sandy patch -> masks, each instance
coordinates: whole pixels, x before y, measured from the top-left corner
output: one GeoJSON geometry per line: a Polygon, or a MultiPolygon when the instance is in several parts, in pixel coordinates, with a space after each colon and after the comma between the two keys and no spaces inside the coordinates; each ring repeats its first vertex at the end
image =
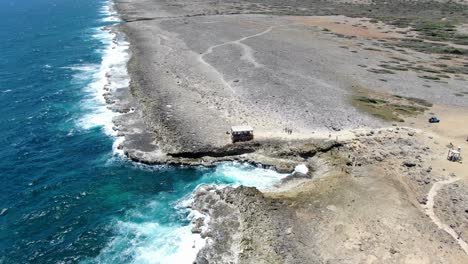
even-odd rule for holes
{"type": "Polygon", "coordinates": [[[288,18],[299,24],[302,24],[308,26],[314,26],[321,27],[335,33],[347,36],[352,36],[366,38],[384,39],[393,38],[400,38],[404,37],[401,33],[397,32],[396,29],[382,23],[372,23],[365,19],[350,18],[343,16],[314,16],[310,17],[296,16],[288,18]]]}
{"type": "Polygon", "coordinates": [[[434,151],[434,157],[432,161],[433,168],[439,170],[441,175],[455,175],[465,182],[468,182],[468,161],[466,163],[468,147],[468,141],[466,141],[468,134],[468,109],[463,107],[447,106],[436,105],[429,110],[424,115],[408,120],[408,123],[412,126],[424,130],[427,135],[426,141],[434,151]],[[462,162],[451,162],[446,159],[448,150],[448,146],[451,142],[455,148],[461,147],[462,162]],[[430,124],[427,119],[431,116],[435,116],[441,119],[441,122],[437,124],[430,124]]]}

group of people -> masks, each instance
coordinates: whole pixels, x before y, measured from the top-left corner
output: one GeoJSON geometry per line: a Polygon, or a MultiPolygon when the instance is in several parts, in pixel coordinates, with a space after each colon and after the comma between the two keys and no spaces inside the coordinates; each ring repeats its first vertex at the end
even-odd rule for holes
{"type": "Polygon", "coordinates": [[[284,132],[290,135],[292,134],[293,130],[289,128],[285,127],[283,130],[283,132],[284,132]]]}

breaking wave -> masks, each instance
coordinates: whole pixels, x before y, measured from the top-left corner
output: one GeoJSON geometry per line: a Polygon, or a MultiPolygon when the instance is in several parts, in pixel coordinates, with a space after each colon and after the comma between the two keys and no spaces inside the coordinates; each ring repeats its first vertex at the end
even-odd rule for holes
{"type": "MultiPolygon", "coordinates": [[[[120,114],[112,111],[106,101],[106,95],[110,95],[118,89],[127,89],[130,81],[127,70],[127,63],[130,57],[129,50],[129,44],[121,33],[113,31],[106,27],[102,27],[94,30],[91,38],[98,40],[102,43],[104,48],[98,51],[101,56],[101,63],[97,65],[93,64],[89,64],[75,65],[69,68],[76,72],[74,76],[75,81],[84,82],[88,83],[84,89],[86,96],[82,103],[83,110],[88,113],[78,120],[78,125],[85,129],[90,129],[96,127],[102,127],[104,132],[108,135],[116,136],[116,132],[113,128],[113,118],[120,114]]],[[[119,22],[119,18],[109,2],[109,4],[101,9],[101,14],[105,17],[101,18],[103,22],[119,22]]]]}
{"type": "Polygon", "coordinates": [[[206,242],[200,235],[191,233],[190,220],[198,213],[187,208],[191,201],[191,193],[197,186],[205,184],[215,184],[219,186],[234,185],[241,185],[265,188],[278,182],[287,175],[242,163],[223,163],[213,170],[207,171],[201,178],[196,181],[188,183],[182,182],[176,185],[173,192],[160,193],[148,203],[127,213],[122,219],[117,219],[113,224],[113,228],[116,234],[97,258],[87,263],[191,263],[195,260],[196,255],[206,242]]]}

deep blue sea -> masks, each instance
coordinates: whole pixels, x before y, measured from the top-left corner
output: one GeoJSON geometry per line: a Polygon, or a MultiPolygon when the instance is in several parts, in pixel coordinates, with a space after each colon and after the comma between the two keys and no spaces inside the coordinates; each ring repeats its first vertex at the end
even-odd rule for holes
{"type": "Polygon", "coordinates": [[[222,164],[215,168],[190,168],[159,166],[146,166],[128,161],[115,150],[116,139],[112,134],[112,117],[117,114],[107,110],[102,97],[103,87],[107,82],[106,73],[111,71],[115,77],[111,86],[121,87],[128,84],[125,63],[128,59],[128,44],[123,40],[113,42],[115,36],[101,27],[119,22],[106,0],[0,0],[0,107],[0,187],[0,263],[191,263],[197,251],[206,242],[198,236],[191,234],[189,223],[192,212],[182,206],[189,201],[191,192],[200,184],[240,184],[265,187],[279,180],[284,175],[242,164],[222,164]]]}

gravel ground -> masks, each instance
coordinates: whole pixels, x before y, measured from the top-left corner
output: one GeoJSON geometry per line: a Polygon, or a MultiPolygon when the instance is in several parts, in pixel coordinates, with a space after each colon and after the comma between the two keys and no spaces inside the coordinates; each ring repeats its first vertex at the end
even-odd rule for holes
{"type": "MultiPolygon", "coordinates": [[[[118,27],[131,42],[132,58],[129,64],[132,94],[136,102],[135,108],[139,114],[121,118],[119,125],[128,139],[122,146],[127,153],[132,153],[144,162],[147,157],[155,157],[157,153],[179,153],[221,147],[229,143],[230,139],[227,132],[232,125],[247,124],[254,127],[258,138],[285,136],[284,128],[290,128],[296,136],[310,135],[317,131],[327,131],[361,127],[378,127],[384,125],[382,121],[358,111],[348,102],[355,86],[406,96],[419,97],[436,104],[452,104],[466,106],[468,102],[458,95],[468,92],[466,82],[462,77],[437,80],[422,78],[420,72],[411,70],[377,73],[383,69],[381,65],[395,56],[403,55],[406,61],[423,64],[435,61],[436,55],[407,50],[402,54],[394,49],[383,47],[379,41],[371,36],[382,36],[386,33],[376,28],[363,28],[355,18],[335,17],[333,23],[346,25],[339,35],[300,17],[251,14],[238,14],[258,10],[243,2],[236,7],[226,4],[213,5],[209,2],[202,1],[189,4],[185,2],[140,1],[117,2],[117,6],[124,19],[131,21],[118,27]],[[234,14],[218,15],[210,13],[218,8],[225,10],[237,10],[234,14]],[[128,132],[135,123],[143,123],[142,133],[128,132]],[[359,30],[358,36],[353,36],[353,29],[359,30]],[[147,147],[149,141],[152,145],[151,149],[147,147]],[[142,122],[134,121],[142,117],[142,122]]],[[[268,7],[274,11],[279,7],[268,7]]],[[[299,14],[293,10],[288,13],[299,14]]]]}
{"type": "MultiPolygon", "coordinates": [[[[312,169],[312,178],[291,189],[286,190],[281,187],[262,193],[255,189],[246,187],[217,189],[206,186],[200,187],[195,193],[192,207],[211,219],[200,234],[210,242],[198,253],[197,263],[229,263],[440,263],[466,263],[468,256],[451,236],[435,224],[426,214],[425,207],[427,194],[435,182],[440,182],[440,168],[429,169],[433,155],[432,148],[425,145],[426,134],[405,128],[394,127],[385,129],[356,133],[356,137],[343,143],[341,147],[317,153],[312,157],[302,161],[312,169]]],[[[458,231],[464,223],[464,209],[466,196],[460,184],[448,186],[448,198],[445,190],[438,194],[435,209],[444,221],[458,231]]]]}
{"type": "Polygon", "coordinates": [[[466,137],[459,128],[467,106],[468,49],[459,34],[463,34],[468,16],[466,5],[450,1],[402,1],[396,0],[342,1],[244,0],[232,2],[172,0],[115,0],[118,9],[125,22],[115,28],[130,40],[132,56],[128,66],[131,79],[130,90],[113,95],[117,101],[113,107],[124,108],[126,113],[115,120],[116,128],[126,140],[119,146],[133,161],[213,165],[216,161],[233,159],[274,166],[278,170],[289,172],[299,163],[306,163],[312,173],[289,178],[280,188],[265,194],[251,188],[197,190],[193,207],[211,218],[210,224],[205,231],[199,230],[201,221],[194,219],[194,230],[212,241],[198,254],[198,263],[414,263],[467,263],[467,256],[447,230],[461,232],[462,237],[466,236],[466,170],[464,164],[448,164],[443,158],[446,152],[444,142],[459,142],[466,137]],[[381,102],[379,112],[386,106],[402,111],[412,109],[398,104],[402,102],[417,102],[414,106],[421,108],[421,103],[430,110],[406,123],[428,131],[441,129],[440,137],[401,127],[381,128],[390,125],[367,111],[381,102]],[[229,127],[247,123],[255,128],[256,141],[245,144],[230,144],[229,127]],[[464,180],[442,187],[434,198],[435,206],[428,209],[428,194],[436,182],[446,179],[453,170],[464,180]],[[426,119],[435,109],[443,118],[442,125],[427,128],[426,119]],[[352,106],[357,94],[367,105],[360,110],[352,106]],[[433,212],[448,228],[441,230],[427,211],[433,212]],[[284,133],[285,128],[292,129],[293,133],[284,133]],[[321,138],[320,144],[310,138],[321,138]],[[377,94],[380,101],[370,98],[377,94]],[[454,27],[451,23],[465,24],[454,27]]]}

